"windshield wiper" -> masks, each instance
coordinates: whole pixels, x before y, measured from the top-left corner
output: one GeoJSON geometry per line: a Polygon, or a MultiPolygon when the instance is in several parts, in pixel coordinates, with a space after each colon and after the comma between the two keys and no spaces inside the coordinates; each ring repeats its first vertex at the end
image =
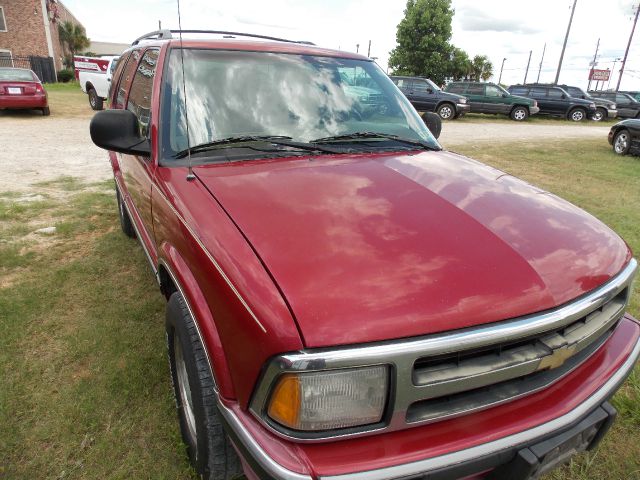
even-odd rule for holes
{"type": "Polygon", "coordinates": [[[391,140],[410,145],[417,146],[430,150],[438,151],[440,148],[423,141],[404,138],[396,135],[376,132],[362,131],[364,132],[356,132],[348,134],[338,135],[316,139],[310,143],[318,144],[354,140],[379,139],[384,139],[391,140]]]}
{"type": "Polygon", "coordinates": [[[264,136],[235,136],[201,144],[195,146],[181,151],[176,154],[174,158],[185,158],[190,152],[191,154],[224,148],[242,143],[257,142],[269,143],[274,145],[285,146],[305,150],[326,153],[339,154],[348,152],[344,149],[322,146],[310,143],[293,141],[290,136],[266,135],[264,136]]]}

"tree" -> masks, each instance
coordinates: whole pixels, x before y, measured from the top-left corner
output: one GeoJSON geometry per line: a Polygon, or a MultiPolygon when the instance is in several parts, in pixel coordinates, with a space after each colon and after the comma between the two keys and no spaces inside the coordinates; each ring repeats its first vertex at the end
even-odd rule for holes
{"type": "Polygon", "coordinates": [[[87,38],[85,29],[82,26],[66,20],[63,24],[59,24],[58,29],[60,39],[68,52],[68,55],[65,55],[64,63],[67,68],[73,68],[73,58],[76,53],[89,47],[91,41],[87,38]]]}
{"type": "Polygon", "coordinates": [[[472,69],[472,63],[468,55],[464,50],[454,47],[450,60],[450,63],[448,71],[448,75],[454,80],[458,80],[467,79],[471,75],[472,69]]]}
{"type": "Polygon", "coordinates": [[[393,70],[395,74],[410,75],[414,76],[421,75],[427,76],[438,84],[442,84],[447,76],[450,76],[451,56],[455,57],[454,47],[450,43],[452,31],[451,23],[454,12],[451,6],[451,0],[408,0],[404,13],[404,17],[398,25],[396,37],[397,45],[390,54],[389,65],[393,70]]]}
{"type": "Polygon", "coordinates": [[[486,55],[476,55],[471,62],[471,74],[474,80],[479,81],[481,80],[486,81],[493,75],[493,66],[486,55]]]}

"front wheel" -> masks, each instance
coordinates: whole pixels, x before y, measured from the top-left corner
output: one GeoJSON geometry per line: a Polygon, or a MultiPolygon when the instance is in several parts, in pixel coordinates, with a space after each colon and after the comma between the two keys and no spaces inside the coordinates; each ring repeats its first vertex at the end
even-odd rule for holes
{"type": "Polygon", "coordinates": [[[97,95],[97,92],[92,87],[88,92],[89,101],[90,105],[93,110],[102,110],[103,108],[103,99],[97,95]]]}
{"type": "Polygon", "coordinates": [[[623,129],[615,134],[614,138],[613,145],[614,152],[620,155],[625,155],[629,152],[631,144],[629,130],[623,129]]]}
{"type": "Polygon", "coordinates": [[[208,480],[228,480],[237,477],[242,471],[240,461],[232,445],[223,428],[218,409],[215,385],[204,348],[201,343],[197,328],[184,299],[179,292],[174,292],[168,301],[166,313],[166,334],[170,367],[182,438],[186,445],[191,464],[202,478],[208,480]]]}
{"type": "Polygon", "coordinates": [[[455,108],[452,104],[448,103],[445,103],[440,106],[439,106],[437,110],[437,114],[444,120],[448,120],[454,118],[456,113],[455,108]]]}
{"type": "Polygon", "coordinates": [[[584,109],[580,108],[574,108],[569,114],[569,119],[575,122],[579,122],[583,121],[586,117],[586,113],[584,109]]]}
{"type": "Polygon", "coordinates": [[[603,120],[603,119],[607,118],[607,114],[605,109],[601,108],[597,108],[596,112],[591,118],[591,120],[598,122],[603,120]]]}
{"type": "Polygon", "coordinates": [[[527,108],[519,106],[514,108],[511,112],[510,116],[512,120],[517,121],[523,121],[527,119],[529,114],[527,108]]]}

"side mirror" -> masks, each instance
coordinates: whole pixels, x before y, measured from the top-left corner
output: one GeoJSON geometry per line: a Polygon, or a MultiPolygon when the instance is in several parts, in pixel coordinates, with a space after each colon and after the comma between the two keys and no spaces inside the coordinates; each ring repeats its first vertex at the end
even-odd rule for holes
{"type": "Polygon", "coordinates": [[[566,99],[568,97],[564,94],[562,94],[561,98],[564,99],[566,99]]]}
{"type": "Polygon", "coordinates": [[[131,155],[150,156],[151,150],[149,140],[144,137],[140,134],[138,120],[134,113],[128,110],[115,110],[114,109],[97,112],[92,119],[90,125],[90,136],[95,145],[104,149],[131,155]]]}
{"type": "Polygon", "coordinates": [[[435,138],[438,139],[441,133],[442,127],[442,120],[440,116],[433,112],[427,112],[422,115],[422,118],[425,124],[435,138]]]}
{"type": "Polygon", "coordinates": [[[430,87],[428,87],[427,90],[427,92],[431,94],[433,93],[433,89],[430,87]]]}
{"type": "Polygon", "coordinates": [[[507,98],[508,96],[508,94],[504,93],[502,95],[503,98],[507,98]]]}

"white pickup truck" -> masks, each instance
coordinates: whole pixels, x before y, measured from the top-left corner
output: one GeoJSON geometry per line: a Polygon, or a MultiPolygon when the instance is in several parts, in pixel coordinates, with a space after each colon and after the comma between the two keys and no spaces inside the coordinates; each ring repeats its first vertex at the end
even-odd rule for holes
{"type": "Polygon", "coordinates": [[[119,58],[118,56],[106,57],[92,57],[74,56],[74,63],[76,76],[80,84],[82,91],[88,94],[89,104],[93,110],[102,110],[104,100],[108,98],[109,90],[112,76],[119,58]]]}

